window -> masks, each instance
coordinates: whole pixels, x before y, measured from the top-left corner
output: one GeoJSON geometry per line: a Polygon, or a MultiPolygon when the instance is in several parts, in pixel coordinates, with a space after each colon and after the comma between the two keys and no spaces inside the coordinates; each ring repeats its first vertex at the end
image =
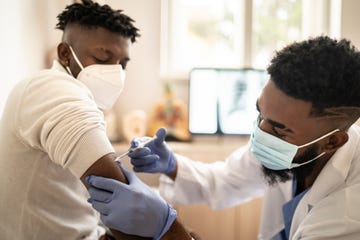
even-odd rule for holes
{"type": "Polygon", "coordinates": [[[235,68],[248,67],[265,69],[275,51],[294,41],[321,34],[331,34],[330,31],[337,22],[330,16],[334,15],[339,18],[339,14],[334,14],[334,7],[339,0],[224,0],[220,1],[216,0],[162,0],[162,33],[161,74],[167,76],[186,77],[193,67],[218,67],[235,68]]]}
{"type": "Polygon", "coordinates": [[[264,0],[253,0],[253,9],[251,41],[252,48],[251,57],[253,66],[261,68],[265,68],[272,56],[275,49],[280,49],[288,43],[301,39],[302,13],[302,1],[296,0],[278,0],[274,1],[264,0]]]}
{"type": "Polygon", "coordinates": [[[174,73],[184,72],[189,70],[193,67],[198,67],[202,66],[209,67],[234,67],[238,66],[242,63],[241,54],[242,50],[243,32],[241,26],[243,23],[242,14],[242,0],[226,0],[222,1],[214,0],[193,0],[195,1],[182,0],[170,1],[168,3],[169,14],[168,18],[169,22],[168,31],[168,43],[166,60],[167,66],[167,70],[174,73]]]}

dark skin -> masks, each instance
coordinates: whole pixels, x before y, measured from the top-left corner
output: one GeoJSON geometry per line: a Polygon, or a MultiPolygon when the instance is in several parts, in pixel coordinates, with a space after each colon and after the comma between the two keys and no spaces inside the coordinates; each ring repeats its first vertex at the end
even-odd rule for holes
{"type": "MultiPolygon", "coordinates": [[[[59,44],[57,49],[59,62],[65,67],[69,67],[75,79],[81,70],[80,66],[76,62],[70,50],[69,45],[70,45],[81,63],[84,67],[95,64],[120,64],[125,70],[130,58],[130,52],[132,43],[130,39],[119,34],[111,32],[103,28],[84,28],[77,24],[69,24],[65,29],[62,43],[59,44]]],[[[116,157],[116,153],[109,153],[97,160],[93,165],[88,168],[81,178],[81,180],[86,187],[90,188],[85,179],[89,175],[96,175],[115,179],[125,183],[129,183],[115,161],[116,157]]],[[[176,220],[175,220],[171,228],[162,239],[191,239],[184,227],[176,220]]],[[[122,233],[116,230],[110,229],[116,239],[151,239],[122,233]]]]}
{"type": "MultiPolygon", "coordinates": [[[[336,128],[332,123],[332,121],[325,118],[315,117],[311,116],[311,103],[290,97],[283,92],[270,80],[264,88],[258,100],[257,104],[261,119],[259,126],[262,130],[283,140],[299,146],[312,141],[328,133],[336,128]]],[[[312,185],[323,168],[335,152],[348,141],[348,134],[342,128],[341,130],[309,146],[299,149],[294,158],[293,162],[297,162],[297,160],[311,148],[316,149],[318,155],[325,151],[324,155],[315,161],[313,170],[302,179],[297,179],[300,190],[304,190],[312,185]]]]}

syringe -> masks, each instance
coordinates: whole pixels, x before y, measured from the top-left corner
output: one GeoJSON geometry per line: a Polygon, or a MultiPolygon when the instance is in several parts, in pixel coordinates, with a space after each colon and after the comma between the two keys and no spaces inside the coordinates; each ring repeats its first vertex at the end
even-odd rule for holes
{"type": "Polygon", "coordinates": [[[120,155],[115,159],[115,161],[120,162],[121,159],[125,158],[128,154],[133,152],[141,148],[142,148],[148,143],[154,139],[155,138],[147,137],[139,137],[138,139],[137,137],[135,141],[138,143],[136,146],[131,146],[127,151],[120,155]]]}

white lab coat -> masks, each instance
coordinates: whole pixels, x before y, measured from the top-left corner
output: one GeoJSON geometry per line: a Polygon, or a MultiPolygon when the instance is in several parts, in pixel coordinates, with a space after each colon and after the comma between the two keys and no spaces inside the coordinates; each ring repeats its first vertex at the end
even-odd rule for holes
{"type": "MultiPolygon", "coordinates": [[[[160,192],[168,201],[174,204],[191,204],[205,202],[215,210],[240,204],[256,197],[264,196],[262,219],[259,235],[259,239],[270,239],[284,227],[282,215],[282,205],[291,199],[292,187],[292,181],[281,183],[273,187],[268,187],[263,180],[259,162],[253,157],[248,145],[236,151],[223,162],[208,164],[192,161],[177,154],[178,164],[178,174],[175,182],[165,176],[161,176],[160,192]]],[[[360,239],[360,128],[354,124],[349,130],[349,141],[335,153],[323,169],[310,189],[300,201],[295,211],[290,231],[290,239],[335,239],[348,240],[360,239]]]]}

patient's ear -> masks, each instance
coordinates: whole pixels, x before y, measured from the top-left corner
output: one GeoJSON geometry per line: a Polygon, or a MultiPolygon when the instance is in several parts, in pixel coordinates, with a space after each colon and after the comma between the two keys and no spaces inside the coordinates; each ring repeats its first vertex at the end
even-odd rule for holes
{"type": "Polygon", "coordinates": [[[63,66],[69,66],[69,65],[71,54],[68,44],[67,44],[63,42],[59,44],[57,48],[57,52],[59,61],[63,66]]]}
{"type": "Polygon", "coordinates": [[[341,147],[347,142],[349,137],[347,133],[348,132],[342,131],[338,131],[340,132],[336,132],[329,137],[325,146],[324,147],[324,152],[333,152],[337,150],[341,147]]]}

